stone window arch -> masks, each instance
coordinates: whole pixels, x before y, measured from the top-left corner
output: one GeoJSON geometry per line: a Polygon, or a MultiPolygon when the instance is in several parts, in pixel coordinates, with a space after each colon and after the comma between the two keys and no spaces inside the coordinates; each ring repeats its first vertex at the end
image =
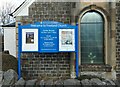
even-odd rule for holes
{"type": "MultiPolygon", "coordinates": [[[[86,13],[93,12],[98,14],[101,15],[101,16],[103,20],[103,63],[95,63],[98,64],[108,64],[108,59],[109,61],[108,56],[109,52],[110,54],[109,50],[110,52],[109,43],[108,45],[109,41],[109,37],[110,37],[109,31],[110,33],[108,21],[109,21],[108,15],[106,11],[105,10],[101,8],[96,6],[97,5],[91,5],[87,7],[82,10],[80,15],[79,18],[78,22],[79,28],[79,65],[83,64],[82,63],[82,56],[81,51],[82,53],[81,47],[81,43],[82,45],[81,40],[81,23],[82,19],[86,13]]],[[[90,55],[91,55],[90,51],[89,54],[90,55]]],[[[96,56],[94,55],[92,54],[92,56],[96,56]]]]}

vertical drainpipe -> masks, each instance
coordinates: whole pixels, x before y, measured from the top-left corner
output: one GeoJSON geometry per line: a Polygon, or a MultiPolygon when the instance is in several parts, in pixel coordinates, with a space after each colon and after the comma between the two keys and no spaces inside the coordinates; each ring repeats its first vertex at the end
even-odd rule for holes
{"type": "Polygon", "coordinates": [[[21,55],[21,40],[20,42],[21,38],[21,31],[20,33],[21,28],[20,27],[21,23],[18,23],[18,79],[20,79],[21,75],[21,57],[20,59],[21,55]]]}

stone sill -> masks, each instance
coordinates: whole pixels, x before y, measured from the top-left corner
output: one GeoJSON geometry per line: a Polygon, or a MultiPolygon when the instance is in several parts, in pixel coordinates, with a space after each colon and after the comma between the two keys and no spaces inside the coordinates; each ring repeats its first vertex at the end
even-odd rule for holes
{"type": "Polygon", "coordinates": [[[111,72],[112,66],[108,65],[109,64],[105,65],[93,64],[83,64],[85,65],[80,65],[79,68],[80,71],[92,71],[96,72],[94,71],[99,72],[97,71],[106,72],[111,72]]]}

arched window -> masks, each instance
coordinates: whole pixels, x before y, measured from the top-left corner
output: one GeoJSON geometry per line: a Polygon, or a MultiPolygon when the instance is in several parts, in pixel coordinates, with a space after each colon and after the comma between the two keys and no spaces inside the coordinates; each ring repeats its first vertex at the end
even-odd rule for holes
{"type": "Polygon", "coordinates": [[[80,29],[80,35],[81,51],[81,64],[103,64],[104,62],[104,23],[103,18],[99,13],[92,11],[85,13],[82,18],[81,20],[80,29]]]}

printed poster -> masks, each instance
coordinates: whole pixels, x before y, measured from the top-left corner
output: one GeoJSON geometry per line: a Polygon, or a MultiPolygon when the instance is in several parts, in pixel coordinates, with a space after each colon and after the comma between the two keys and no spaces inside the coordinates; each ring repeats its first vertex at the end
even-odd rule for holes
{"type": "Polygon", "coordinates": [[[59,51],[75,51],[75,33],[74,29],[59,29],[59,51]]]}

